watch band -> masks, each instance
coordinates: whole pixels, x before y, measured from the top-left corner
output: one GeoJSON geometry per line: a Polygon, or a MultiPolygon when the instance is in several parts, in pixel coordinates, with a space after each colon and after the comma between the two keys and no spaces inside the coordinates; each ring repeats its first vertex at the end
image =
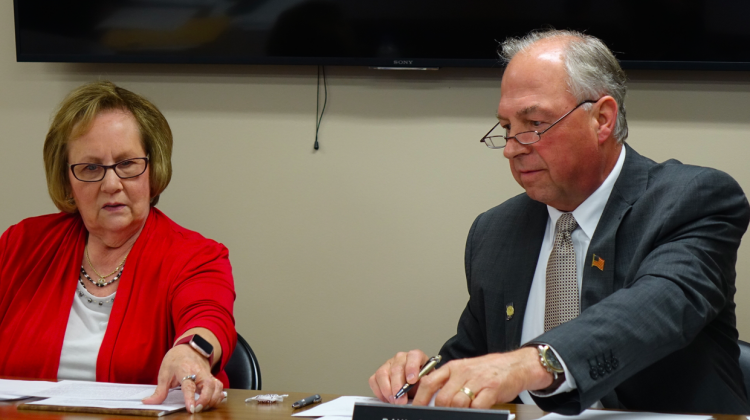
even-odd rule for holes
{"type": "Polygon", "coordinates": [[[531,342],[524,345],[523,347],[533,347],[537,349],[539,357],[540,363],[544,369],[553,374],[553,381],[551,385],[546,388],[538,390],[533,390],[532,393],[536,395],[541,395],[550,394],[556,391],[566,380],[565,372],[555,354],[549,345],[537,342],[531,342]]]}
{"type": "Polygon", "coordinates": [[[188,345],[199,354],[204,357],[208,359],[209,364],[210,368],[213,368],[213,357],[214,359],[213,347],[210,343],[198,334],[194,334],[184,337],[177,342],[176,342],[173,348],[179,345],[186,344],[188,345]]]}

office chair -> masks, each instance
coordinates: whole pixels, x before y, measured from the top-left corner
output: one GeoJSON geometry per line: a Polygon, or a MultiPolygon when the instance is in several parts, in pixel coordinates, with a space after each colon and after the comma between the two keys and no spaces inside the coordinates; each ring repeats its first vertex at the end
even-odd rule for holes
{"type": "Polygon", "coordinates": [[[750,393],[750,343],[738,340],[738,342],[740,349],[739,363],[744,377],[745,388],[747,393],[750,393]]]}
{"type": "Polygon", "coordinates": [[[237,344],[231,357],[224,368],[229,380],[230,387],[234,389],[261,390],[261,374],[257,358],[247,341],[238,333],[237,336],[237,344]]]}

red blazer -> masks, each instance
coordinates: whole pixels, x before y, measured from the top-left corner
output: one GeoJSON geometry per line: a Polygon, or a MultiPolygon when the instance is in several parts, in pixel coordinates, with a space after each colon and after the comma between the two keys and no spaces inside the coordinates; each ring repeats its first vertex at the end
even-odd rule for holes
{"type": "MultiPolygon", "coordinates": [[[[233,311],[235,295],[232,273],[227,250],[224,246],[176,224],[157,209],[152,208],[145,225],[127,259],[107,328],[97,359],[96,381],[125,383],[156,384],[162,359],[177,337],[193,327],[205,327],[216,335],[223,351],[221,369],[226,364],[236,345],[233,311]]],[[[59,213],[26,219],[8,229],[0,238],[0,376],[47,379],[56,379],[61,350],[78,278],[88,232],[78,214],[59,213]]],[[[217,376],[228,387],[226,375],[222,370],[217,376]]]]}

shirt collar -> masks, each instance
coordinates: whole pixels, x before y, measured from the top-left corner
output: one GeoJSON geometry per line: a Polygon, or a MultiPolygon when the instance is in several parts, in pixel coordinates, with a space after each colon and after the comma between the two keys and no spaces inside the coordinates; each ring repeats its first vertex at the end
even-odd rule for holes
{"type": "MultiPolygon", "coordinates": [[[[599,221],[616,181],[620,174],[624,163],[626,151],[626,147],[623,146],[615,166],[605,180],[594,193],[593,193],[572,212],[579,226],[589,239],[592,238],[599,221]]],[[[554,229],[559,218],[564,213],[548,205],[547,207],[551,222],[550,226],[554,229]]]]}

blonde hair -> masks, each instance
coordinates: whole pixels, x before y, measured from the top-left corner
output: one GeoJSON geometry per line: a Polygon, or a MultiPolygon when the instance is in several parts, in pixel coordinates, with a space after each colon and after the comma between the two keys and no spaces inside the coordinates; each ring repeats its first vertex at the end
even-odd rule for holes
{"type": "Polygon", "coordinates": [[[48,190],[51,198],[58,209],[65,212],[73,213],[77,211],[77,207],[73,199],[69,177],[68,146],[69,141],[87,132],[95,118],[104,111],[121,110],[130,112],[136,120],[140,132],[142,145],[149,158],[150,174],[149,172],[151,205],[157,205],[160,195],[170,182],[172,173],[171,158],[173,140],[171,130],[165,118],[155,105],[143,97],[107,81],[98,81],[81,86],[71,92],[62,102],[53,119],[45,140],[43,151],[48,190]]]}

